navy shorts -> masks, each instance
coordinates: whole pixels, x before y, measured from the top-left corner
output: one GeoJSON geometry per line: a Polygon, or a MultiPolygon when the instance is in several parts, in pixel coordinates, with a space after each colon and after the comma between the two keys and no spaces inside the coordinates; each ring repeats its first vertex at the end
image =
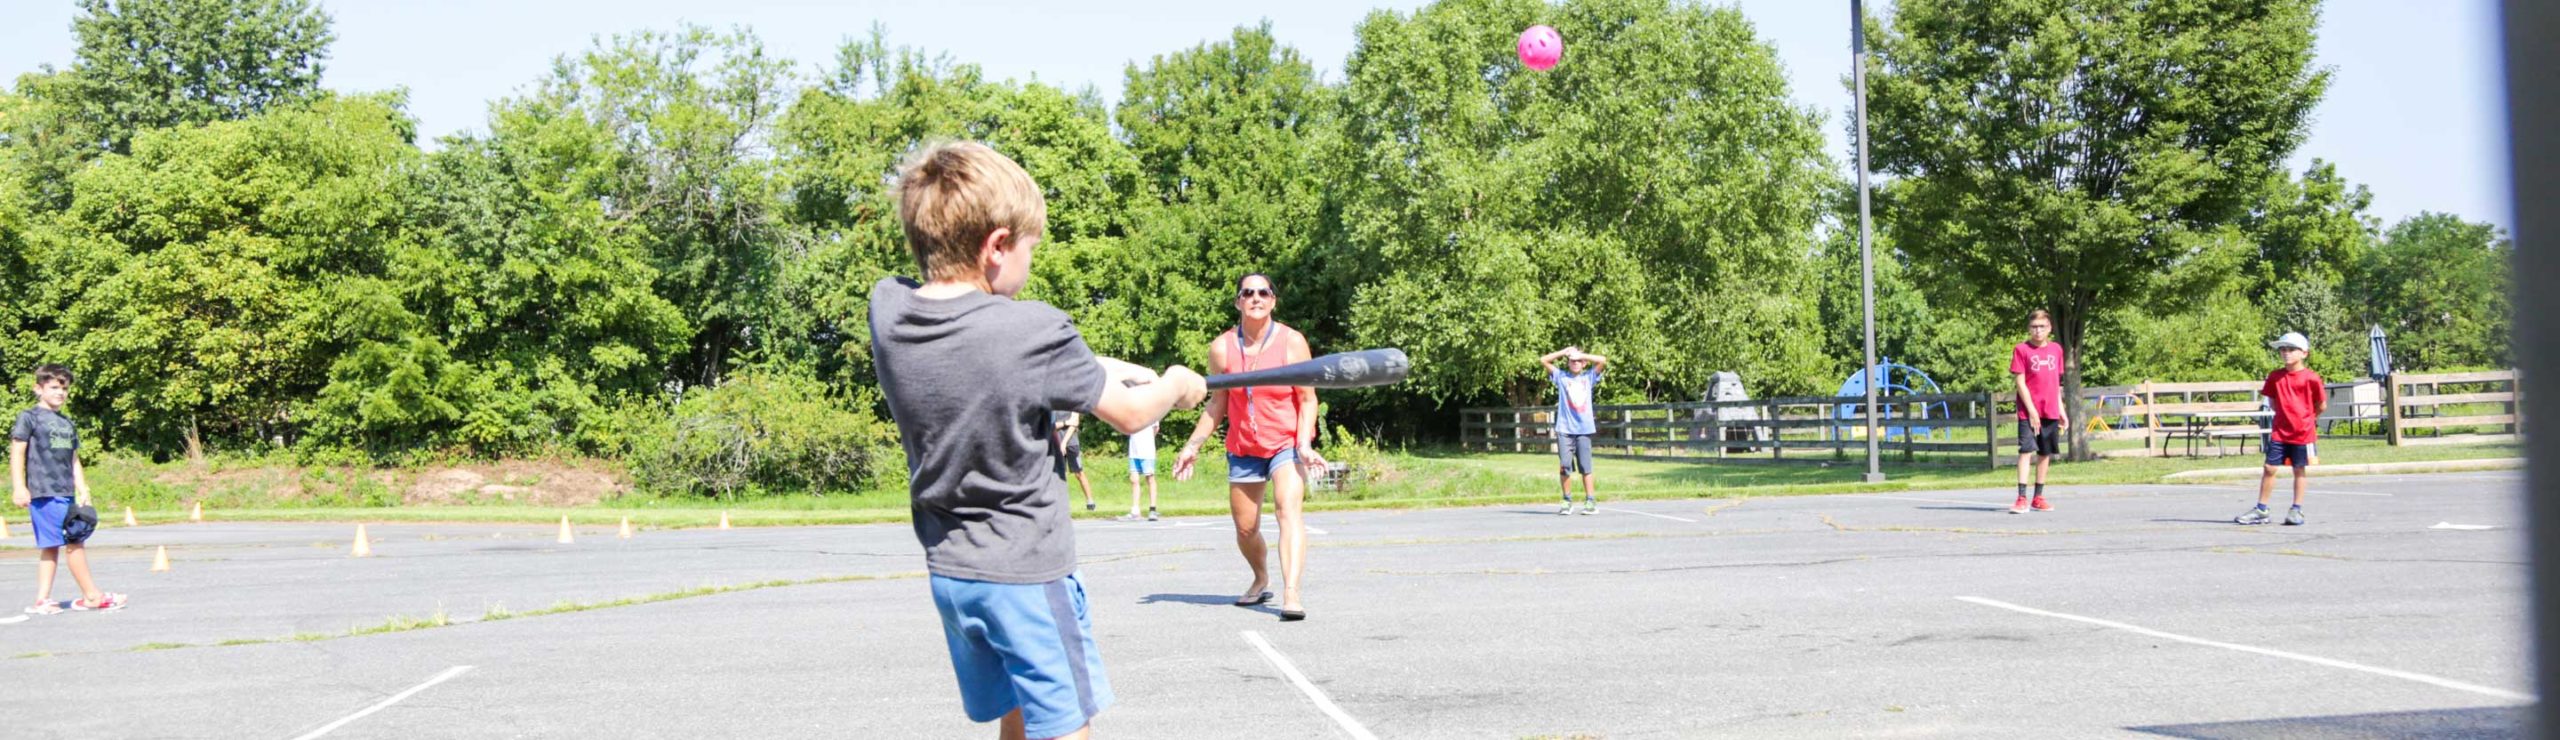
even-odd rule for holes
{"type": "Polygon", "coordinates": [[[1019,708],[1023,712],[1027,737],[1048,738],[1065,735],[1085,726],[1113,699],[1092,634],[1086,596],[1078,573],[1039,584],[1010,584],[931,576],[929,585],[942,620],[966,715],[974,722],[992,722],[1019,708]]]}
{"type": "Polygon", "coordinates": [[[2032,454],[2044,457],[2051,457],[2057,455],[2060,448],[2060,436],[2062,424],[2055,420],[2044,420],[2037,429],[2031,432],[2026,419],[2019,419],[2017,423],[2018,451],[2021,455],[2032,454]]]}
{"type": "Polygon", "coordinates": [[[1577,473],[1587,476],[1592,474],[1591,434],[1562,434],[1557,436],[1561,475],[1571,475],[1577,473]]]}
{"type": "Polygon", "coordinates": [[[2315,445],[2311,443],[2288,443],[2274,440],[2270,437],[2262,444],[2265,454],[2265,466],[2288,466],[2298,468],[2305,468],[2311,465],[2315,445]]]}

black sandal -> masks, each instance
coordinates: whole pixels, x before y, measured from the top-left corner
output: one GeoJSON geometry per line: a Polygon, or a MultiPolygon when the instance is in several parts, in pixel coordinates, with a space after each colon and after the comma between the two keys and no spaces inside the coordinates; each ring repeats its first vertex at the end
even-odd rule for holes
{"type": "Polygon", "coordinates": [[[1267,603],[1274,598],[1274,593],[1270,591],[1262,591],[1259,596],[1254,598],[1235,601],[1233,605],[1239,607],[1250,607],[1259,606],[1267,603]]]}
{"type": "Polygon", "coordinates": [[[1296,610],[1282,609],[1280,612],[1280,621],[1289,622],[1302,621],[1306,619],[1306,613],[1302,610],[1296,610]]]}

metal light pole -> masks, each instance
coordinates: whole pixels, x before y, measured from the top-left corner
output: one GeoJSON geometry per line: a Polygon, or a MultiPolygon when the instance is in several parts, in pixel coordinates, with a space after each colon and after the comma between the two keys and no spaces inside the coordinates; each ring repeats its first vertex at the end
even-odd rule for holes
{"type": "Polygon", "coordinates": [[[1859,235],[1861,254],[1865,343],[1863,372],[1864,374],[1867,471],[1863,479],[1870,484],[1886,480],[1880,468],[1878,405],[1877,394],[1881,379],[1876,376],[1876,350],[1874,276],[1868,174],[1868,145],[1865,74],[1866,49],[1863,26],[1863,0],[1851,0],[1853,48],[1853,76],[1856,89],[1855,112],[1857,136],[1857,180],[1859,195],[1859,235]]]}

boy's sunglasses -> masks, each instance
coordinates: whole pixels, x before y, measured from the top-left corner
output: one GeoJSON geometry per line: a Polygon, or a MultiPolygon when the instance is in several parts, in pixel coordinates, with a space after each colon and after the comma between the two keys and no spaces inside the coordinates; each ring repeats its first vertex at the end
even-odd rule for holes
{"type": "Polygon", "coordinates": [[[1238,298],[1271,298],[1276,297],[1276,293],[1268,288],[1245,288],[1238,291],[1238,298]]]}

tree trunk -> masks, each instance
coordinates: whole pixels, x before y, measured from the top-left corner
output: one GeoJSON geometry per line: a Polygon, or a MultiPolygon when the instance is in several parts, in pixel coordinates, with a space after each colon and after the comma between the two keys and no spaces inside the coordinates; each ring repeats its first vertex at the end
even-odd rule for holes
{"type": "Polygon", "coordinates": [[[2067,420],[2063,434],[2066,450],[2064,461],[2085,462],[2097,459],[2095,451],[2089,448],[2085,414],[2087,410],[2082,402],[2082,349],[2091,311],[2085,295],[2071,305],[2061,306],[2054,313],[2058,341],[2062,343],[2066,356],[2061,399],[2067,420]]]}
{"type": "Polygon", "coordinates": [[[190,464],[200,465],[204,463],[205,459],[200,427],[195,417],[190,414],[184,433],[184,442],[187,458],[190,464]]]}

